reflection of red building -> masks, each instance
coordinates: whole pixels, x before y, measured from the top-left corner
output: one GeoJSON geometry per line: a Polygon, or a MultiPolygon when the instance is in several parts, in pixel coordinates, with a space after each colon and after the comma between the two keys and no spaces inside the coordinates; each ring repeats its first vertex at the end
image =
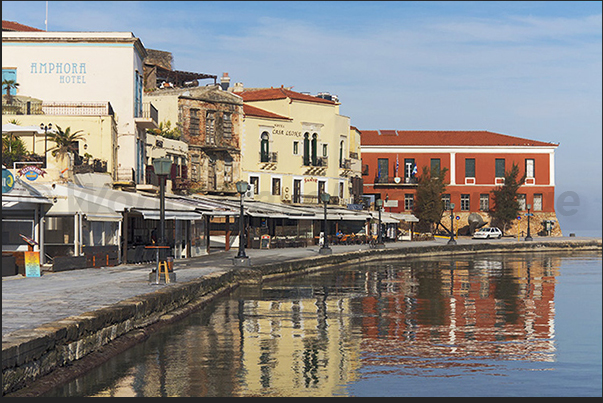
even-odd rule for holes
{"type": "MultiPolygon", "coordinates": [[[[513,275],[492,275],[486,267],[463,267],[462,263],[453,269],[438,268],[439,272],[430,279],[426,277],[381,279],[381,296],[371,295],[363,298],[363,350],[375,353],[366,356],[365,360],[372,364],[387,365],[407,365],[415,369],[444,365],[442,360],[469,358],[511,359],[535,361],[549,361],[554,359],[554,302],[555,280],[553,270],[540,264],[536,267],[529,267],[524,263],[514,262],[513,275]],[[429,289],[428,295],[422,295],[421,288],[429,289]],[[423,360],[436,357],[438,361],[423,360]]],[[[397,276],[406,276],[403,271],[399,271],[397,276]]],[[[370,277],[366,288],[371,289],[370,277]]]]}
{"type": "Polygon", "coordinates": [[[487,212],[492,206],[491,191],[503,183],[504,172],[510,170],[513,164],[519,165],[520,175],[526,174],[525,182],[518,192],[523,211],[529,203],[533,211],[544,219],[555,219],[554,214],[554,193],[555,183],[554,152],[558,144],[531,140],[485,131],[410,131],[388,130],[362,130],[361,136],[364,194],[387,200],[388,211],[397,212],[412,211],[418,177],[422,174],[423,168],[448,169],[445,180],[448,184],[444,203],[455,203],[455,212],[487,212]]]}

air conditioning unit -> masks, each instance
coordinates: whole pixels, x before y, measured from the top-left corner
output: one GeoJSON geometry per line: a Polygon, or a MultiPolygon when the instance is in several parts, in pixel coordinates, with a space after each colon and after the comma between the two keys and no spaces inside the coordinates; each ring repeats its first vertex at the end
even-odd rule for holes
{"type": "Polygon", "coordinates": [[[253,184],[249,184],[248,187],[248,189],[244,196],[244,199],[254,199],[254,186],[253,184]]]}
{"type": "Polygon", "coordinates": [[[291,201],[291,197],[290,196],[288,193],[285,193],[282,197],[282,201],[285,202],[289,202],[291,201]]]}

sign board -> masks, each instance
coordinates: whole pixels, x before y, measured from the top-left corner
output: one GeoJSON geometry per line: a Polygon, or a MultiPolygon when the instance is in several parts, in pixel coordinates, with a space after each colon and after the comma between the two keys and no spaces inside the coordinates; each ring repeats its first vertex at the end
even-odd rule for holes
{"type": "Polygon", "coordinates": [[[14,185],[14,177],[10,171],[6,169],[2,169],[2,194],[8,193],[9,192],[13,189],[14,185]]]}
{"type": "Polygon", "coordinates": [[[359,211],[363,210],[364,205],[362,204],[347,204],[347,209],[350,210],[354,210],[359,211]]]}
{"type": "Polygon", "coordinates": [[[270,240],[270,236],[268,235],[262,235],[261,238],[260,249],[264,248],[268,249],[269,248],[270,240]]]}
{"type": "Polygon", "coordinates": [[[41,277],[40,269],[40,265],[39,252],[35,251],[36,252],[30,251],[24,252],[25,269],[25,273],[26,277],[41,277]]]}
{"type": "Polygon", "coordinates": [[[398,207],[398,200],[386,200],[384,203],[383,207],[398,207]]]}
{"type": "Polygon", "coordinates": [[[43,177],[46,172],[46,171],[35,166],[28,166],[24,167],[18,171],[19,176],[23,176],[30,181],[35,181],[39,176],[43,177]]]}

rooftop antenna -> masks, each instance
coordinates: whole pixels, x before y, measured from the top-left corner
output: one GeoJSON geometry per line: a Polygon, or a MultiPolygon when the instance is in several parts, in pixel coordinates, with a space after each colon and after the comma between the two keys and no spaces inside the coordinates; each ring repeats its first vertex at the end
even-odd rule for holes
{"type": "Polygon", "coordinates": [[[48,31],[48,1],[46,1],[46,14],[45,23],[46,31],[48,31]]]}

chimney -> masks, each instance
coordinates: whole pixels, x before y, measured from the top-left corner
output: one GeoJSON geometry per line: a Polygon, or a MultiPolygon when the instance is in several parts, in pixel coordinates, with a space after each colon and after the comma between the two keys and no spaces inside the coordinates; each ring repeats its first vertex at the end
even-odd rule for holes
{"type": "Polygon", "coordinates": [[[227,91],[229,87],[230,83],[230,77],[229,77],[227,72],[224,72],[222,77],[221,78],[221,84],[222,90],[227,91]]]}

